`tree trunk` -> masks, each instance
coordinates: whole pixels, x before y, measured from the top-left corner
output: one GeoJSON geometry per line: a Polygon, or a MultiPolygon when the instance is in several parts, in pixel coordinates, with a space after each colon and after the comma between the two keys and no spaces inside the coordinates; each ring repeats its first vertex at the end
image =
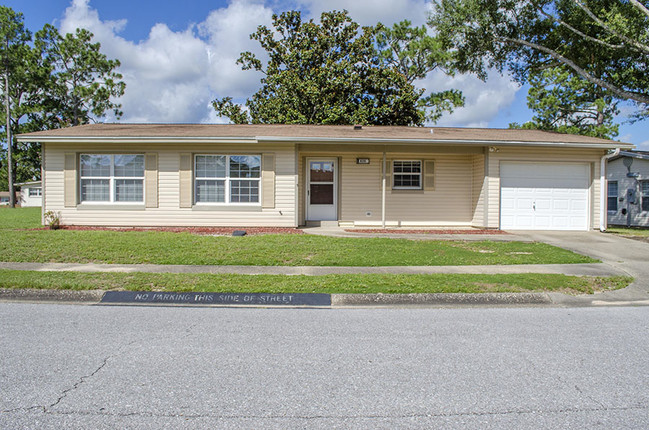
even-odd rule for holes
{"type": "Polygon", "coordinates": [[[6,130],[7,152],[7,173],[9,197],[9,204],[11,208],[15,208],[16,203],[15,198],[15,191],[13,175],[12,145],[11,124],[10,102],[9,93],[9,72],[6,68],[5,73],[5,97],[6,119],[6,130]]]}

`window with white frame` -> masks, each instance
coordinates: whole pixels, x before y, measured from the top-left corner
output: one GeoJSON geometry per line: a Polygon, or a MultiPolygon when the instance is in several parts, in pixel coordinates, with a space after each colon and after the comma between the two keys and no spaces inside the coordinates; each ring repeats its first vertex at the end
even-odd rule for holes
{"type": "Polygon", "coordinates": [[[618,208],[618,181],[608,181],[607,207],[608,212],[617,212],[618,208]]]}
{"type": "Polygon", "coordinates": [[[29,188],[29,192],[28,193],[29,197],[41,197],[42,195],[42,188],[38,187],[32,187],[34,188],[29,188]]]}
{"type": "Polygon", "coordinates": [[[422,189],[422,160],[396,160],[392,162],[393,171],[393,189],[422,189]]]}
{"type": "Polygon", "coordinates": [[[80,202],[106,202],[127,203],[144,202],[144,155],[140,154],[81,154],[80,159],[80,202]]]}
{"type": "Polygon", "coordinates": [[[195,203],[252,204],[258,204],[260,200],[261,155],[216,155],[206,154],[195,156],[195,167],[194,171],[195,181],[195,203]]]}
{"type": "Polygon", "coordinates": [[[641,199],[641,203],[642,211],[649,211],[649,180],[641,180],[640,183],[641,199]]]}

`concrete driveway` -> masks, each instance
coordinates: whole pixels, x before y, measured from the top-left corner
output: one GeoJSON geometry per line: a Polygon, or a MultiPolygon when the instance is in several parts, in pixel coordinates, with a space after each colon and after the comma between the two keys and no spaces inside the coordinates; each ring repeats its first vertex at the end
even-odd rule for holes
{"type": "Polygon", "coordinates": [[[624,272],[635,278],[635,282],[625,289],[597,294],[593,297],[592,301],[615,302],[622,304],[630,304],[625,302],[649,301],[649,243],[626,238],[616,235],[597,232],[576,232],[556,231],[550,232],[512,231],[510,232],[525,239],[547,243],[599,259],[604,263],[624,272]]]}

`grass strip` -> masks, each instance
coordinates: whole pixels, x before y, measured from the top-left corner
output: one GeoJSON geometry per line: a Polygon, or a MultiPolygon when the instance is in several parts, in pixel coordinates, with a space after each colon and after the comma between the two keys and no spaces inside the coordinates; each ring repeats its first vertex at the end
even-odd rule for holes
{"type": "Polygon", "coordinates": [[[51,272],[0,270],[0,288],[23,288],[79,290],[120,290],[178,292],[287,293],[329,293],[333,294],[390,293],[400,294],[413,293],[482,293],[505,292],[561,292],[571,294],[590,294],[600,291],[624,288],[633,280],[628,277],[583,277],[554,274],[513,274],[491,275],[447,274],[414,275],[366,274],[310,276],[204,274],[105,273],[51,272]]]}
{"type": "Polygon", "coordinates": [[[609,227],[605,232],[616,234],[630,236],[649,237],[649,228],[635,228],[613,227],[609,227]]]}

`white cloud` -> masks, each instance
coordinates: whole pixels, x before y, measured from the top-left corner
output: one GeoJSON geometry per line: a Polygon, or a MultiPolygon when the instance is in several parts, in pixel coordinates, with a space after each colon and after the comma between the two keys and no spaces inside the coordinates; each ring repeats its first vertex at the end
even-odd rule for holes
{"type": "Polygon", "coordinates": [[[378,22],[390,25],[408,18],[415,25],[420,26],[426,23],[429,10],[429,3],[424,0],[357,0],[353,1],[345,0],[298,0],[296,3],[300,9],[306,9],[309,16],[318,18],[323,11],[340,10],[348,10],[351,17],[362,25],[374,25],[378,22]]]}
{"type": "Polygon", "coordinates": [[[457,108],[452,114],[443,116],[436,125],[445,126],[488,127],[489,121],[497,116],[500,111],[510,105],[513,102],[516,92],[521,88],[507,76],[503,76],[495,72],[490,73],[486,83],[471,75],[458,75],[451,77],[440,71],[435,71],[424,80],[416,83],[421,88],[426,88],[428,92],[435,92],[450,89],[456,89],[461,90],[465,98],[465,107],[457,108]]]}
{"type": "Polygon", "coordinates": [[[123,39],[118,34],[127,24],[126,20],[114,21],[102,21],[96,10],[91,8],[88,0],[74,0],[67,10],[61,23],[61,32],[69,32],[78,27],[86,28],[93,32],[96,40],[102,44],[102,51],[110,58],[118,58],[121,62],[120,70],[127,85],[125,94],[120,100],[123,106],[124,122],[197,122],[209,117],[213,110],[209,102],[215,97],[230,95],[244,98],[253,92],[259,81],[259,76],[254,72],[243,72],[235,62],[241,51],[259,49],[248,39],[259,23],[269,23],[272,11],[260,4],[242,0],[234,0],[227,7],[211,12],[206,21],[180,32],[173,32],[165,23],[158,23],[151,29],[147,38],[137,43],[123,39]]]}

